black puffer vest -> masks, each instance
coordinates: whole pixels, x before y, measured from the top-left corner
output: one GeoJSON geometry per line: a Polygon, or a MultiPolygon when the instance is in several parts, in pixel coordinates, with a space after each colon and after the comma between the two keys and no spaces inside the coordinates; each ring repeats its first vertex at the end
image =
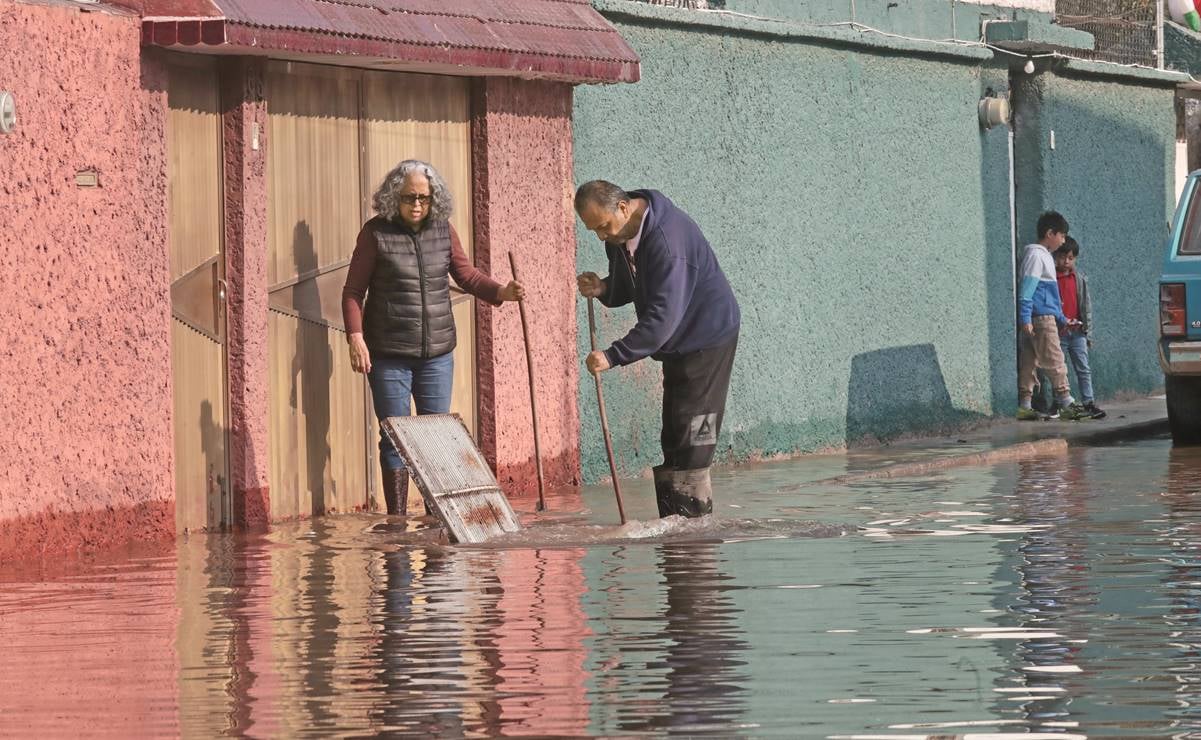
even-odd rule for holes
{"type": "Polygon", "coordinates": [[[377,256],[368,291],[364,313],[364,337],[370,351],[375,354],[423,358],[437,357],[452,351],[457,343],[449,289],[449,271],[451,252],[450,226],[447,221],[428,221],[420,232],[414,233],[405,224],[377,217],[368,222],[377,240],[377,256]]]}

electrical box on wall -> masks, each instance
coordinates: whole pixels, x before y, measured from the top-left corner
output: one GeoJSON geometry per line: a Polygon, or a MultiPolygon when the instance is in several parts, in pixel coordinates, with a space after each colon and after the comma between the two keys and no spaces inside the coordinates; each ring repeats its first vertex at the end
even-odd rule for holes
{"type": "Polygon", "coordinates": [[[990,96],[981,99],[978,105],[978,114],[980,125],[987,130],[998,125],[1007,125],[1010,117],[1010,106],[1007,98],[990,96]]]}
{"type": "Polygon", "coordinates": [[[16,123],[16,118],[15,101],[11,93],[6,91],[0,91],[0,133],[9,133],[15,129],[16,123]]]}

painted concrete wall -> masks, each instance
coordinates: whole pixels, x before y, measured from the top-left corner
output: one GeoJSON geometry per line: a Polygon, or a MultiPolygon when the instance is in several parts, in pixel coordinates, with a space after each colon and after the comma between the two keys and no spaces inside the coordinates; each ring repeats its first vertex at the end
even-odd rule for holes
{"type": "Polygon", "coordinates": [[[1082,244],[1078,266],[1089,276],[1095,315],[1094,345],[1090,357],[1098,397],[1107,398],[1126,392],[1146,392],[1163,384],[1156,356],[1158,276],[1174,201],[1175,117],[1172,88],[1047,74],[1021,76],[1015,91],[1019,235],[1021,244],[1034,240],[1037,216],[1045,207],[1060,210],[1069,220],[1072,235],[1082,244]]]}
{"type": "Polygon", "coordinates": [[[102,546],[130,540],[173,536],[174,529],[168,279],[166,239],[165,75],[141,62],[138,19],[59,5],[29,5],[6,0],[0,4],[0,88],[15,93],[19,128],[0,138],[0,294],[5,295],[5,310],[0,313],[0,458],[0,560],[21,554],[102,546]],[[100,188],[77,188],[76,172],[87,168],[99,172],[100,188]]]}
{"type": "MultiPolygon", "coordinates": [[[[893,434],[986,416],[1011,401],[1014,392],[994,374],[989,361],[1007,358],[1012,343],[1005,129],[981,132],[975,106],[989,79],[975,66],[949,61],[869,54],[783,40],[664,26],[624,16],[612,19],[642,57],[644,79],[635,86],[579,89],[576,94],[576,180],[604,177],[627,187],[658,187],[697,220],[714,246],[742,305],[744,323],[718,456],[727,461],[842,445],[845,439],[893,434]]],[[[606,375],[608,409],[623,472],[635,474],[658,462],[659,366],[647,361],[606,375]]],[[[591,388],[580,385],[584,478],[592,481],[608,473],[591,388]]],[[[579,225],[579,268],[604,270],[602,245],[579,225]]],[[[601,312],[601,334],[610,342],[633,325],[632,307],[601,312]]]]}
{"type": "MultiPolygon", "coordinates": [[[[476,84],[473,135],[477,265],[503,282],[511,276],[509,253],[515,255],[520,280],[527,288],[526,306],[535,371],[542,460],[548,490],[561,489],[579,482],[576,327],[570,320],[576,301],[574,274],[575,250],[572,203],[571,87],[563,84],[488,77],[476,84]]],[[[507,492],[522,498],[537,494],[537,484],[527,368],[518,306],[509,303],[497,309],[477,302],[479,374],[480,435],[485,453],[495,464],[499,481],[507,492]]]]}

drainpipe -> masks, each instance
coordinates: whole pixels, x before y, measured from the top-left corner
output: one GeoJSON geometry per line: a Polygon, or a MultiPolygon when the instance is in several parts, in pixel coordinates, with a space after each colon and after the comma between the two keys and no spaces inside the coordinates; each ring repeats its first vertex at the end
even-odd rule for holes
{"type": "Polygon", "coordinates": [[[1011,292],[1013,311],[1013,326],[1017,327],[1017,319],[1016,272],[1017,266],[1016,262],[1017,240],[1015,177],[1015,144],[1014,121],[1011,120],[1007,135],[1008,143],[1008,176],[1009,214],[1011,233],[1011,242],[1010,246],[1011,254],[1011,292]]]}

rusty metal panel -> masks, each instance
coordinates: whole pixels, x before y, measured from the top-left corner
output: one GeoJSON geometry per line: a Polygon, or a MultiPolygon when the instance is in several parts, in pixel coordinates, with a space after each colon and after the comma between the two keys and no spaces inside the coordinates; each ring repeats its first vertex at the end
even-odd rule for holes
{"type": "Polygon", "coordinates": [[[519,531],[521,525],[485,460],[459,418],[452,414],[430,414],[426,415],[387,418],[383,423],[385,431],[406,462],[420,491],[432,510],[442,521],[454,541],[462,543],[477,543],[506,532],[519,531]]]}

